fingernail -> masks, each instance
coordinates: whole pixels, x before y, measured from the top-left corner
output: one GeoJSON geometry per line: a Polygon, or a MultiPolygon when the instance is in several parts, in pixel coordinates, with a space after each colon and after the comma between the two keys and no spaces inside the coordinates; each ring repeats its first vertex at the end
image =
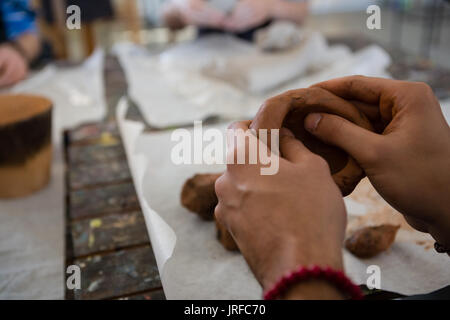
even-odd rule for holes
{"type": "Polygon", "coordinates": [[[288,129],[283,127],[283,128],[280,129],[280,137],[288,136],[289,137],[294,137],[294,134],[288,129]]]}
{"type": "Polygon", "coordinates": [[[317,113],[310,113],[305,119],[305,124],[304,122],[305,128],[306,130],[310,132],[314,132],[317,128],[322,118],[322,115],[317,113]]]}

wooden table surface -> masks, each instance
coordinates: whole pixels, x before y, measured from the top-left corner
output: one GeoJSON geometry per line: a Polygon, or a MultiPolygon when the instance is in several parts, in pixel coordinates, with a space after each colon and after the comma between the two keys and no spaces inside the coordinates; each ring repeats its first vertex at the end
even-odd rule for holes
{"type": "Polygon", "coordinates": [[[124,149],[114,117],[114,111],[119,98],[126,94],[127,90],[126,80],[117,60],[112,57],[107,57],[105,65],[105,84],[108,112],[105,121],[99,123],[87,124],[65,132],[66,190],[66,266],[77,265],[81,268],[81,290],[66,290],[66,298],[83,300],[88,299],[165,299],[155,258],[150,244],[144,219],[133,184],[124,149]]]}

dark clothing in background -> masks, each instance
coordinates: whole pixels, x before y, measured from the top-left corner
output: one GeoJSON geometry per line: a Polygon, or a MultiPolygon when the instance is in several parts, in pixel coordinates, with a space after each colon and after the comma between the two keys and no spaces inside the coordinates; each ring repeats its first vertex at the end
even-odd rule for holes
{"type": "MultiPolygon", "coordinates": [[[[79,6],[81,10],[81,19],[83,23],[88,23],[92,22],[97,19],[102,18],[112,18],[114,15],[113,7],[110,0],[59,0],[66,2],[66,6],[75,5],[79,6]]],[[[52,5],[51,0],[42,0],[43,15],[45,20],[49,23],[54,23],[54,15],[52,11],[52,5]]]]}
{"type": "Polygon", "coordinates": [[[4,25],[3,19],[2,17],[2,13],[0,10],[0,43],[7,41],[6,32],[4,25]]]}
{"type": "MultiPolygon", "coordinates": [[[[253,28],[241,33],[230,33],[241,39],[247,41],[252,42],[256,31],[260,29],[268,26],[272,21],[267,21],[267,22],[259,26],[253,28]]],[[[228,33],[220,29],[206,28],[199,28],[198,35],[199,37],[212,34],[219,34],[228,33]]]]}

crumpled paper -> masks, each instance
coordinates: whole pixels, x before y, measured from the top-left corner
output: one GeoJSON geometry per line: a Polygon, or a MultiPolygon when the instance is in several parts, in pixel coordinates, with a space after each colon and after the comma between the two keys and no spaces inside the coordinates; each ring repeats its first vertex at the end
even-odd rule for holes
{"type": "Polygon", "coordinates": [[[292,22],[286,21],[273,21],[269,26],[257,31],[255,35],[255,39],[254,41],[257,47],[264,51],[276,51],[287,50],[292,48],[296,46],[303,40],[305,36],[305,32],[301,29],[299,29],[298,25],[292,22]]]}
{"type": "Polygon", "coordinates": [[[325,39],[319,32],[306,32],[305,36],[298,45],[288,50],[266,53],[268,52],[258,51],[254,54],[243,57],[235,57],[231,58],[226,61],[214,61],[202,68],[202,72],[208,76],[220,79],[246,91],[255,94],[262,94],[279,86],[307,72],[311,66],[318,61],[323,61],[322,57],[326,57],[328,53],[329,49],[325,39]]]}
{"type": "MultiPolygon", "coordinates": [[[[197,173],[221,172],[225,166],[215,165],[174,165],[170,158],[171,150],[175,143],[171,141],[171,131],[153,133],[143,132],[144,124],[126,119],[127,101],[122,100],[118,107],[117,116],[132,174],[144,215],[161,276],[163,286],[167,299],[261,299],[261,290],[245,263],[244,258],[237,253],[226,252],[216,239],[214,224],[202,221],[182,207],[180,203],[180,194],[183,183],[188,178],[197,173]]],[[[345,199],[347,209],[349,216],[349,232],[358,227],[388,222],[401,225],[397,240],[389,250],[371,259],[358,259],[345,250],[343,252],[346,272],[357,284],[365,284],[369,278],[368,265],[379,265],[381,272],[381,289],[392,291],[408,295],[413,294],[426,293],[445,286],[450,278],[450,261],[447,256],[438,254],[428,247],[431,240],[430,236],[422,234],[407,227],[402,216],[397,213],[384,202],[366,179],[362,182],[351,196],[345,199]]],[[[224,132],[226,125],[219,125],[214,127],[224,132]]]]}
{"type": "Polygon", "coordinates": [[[218,116],[229,119],[251,119],[265,99],[290,89],[306,87],[316,82],[331,78],[353,74],[361,74],[369,76],[387,76],[385,70],[391,61],[389,56],[380,46],[371,46],[353,54],[347,47],[341,45],[328,47],[320,35],[314,34],[311,47],[327,48],[320,54],[306,50],[314,59],[305,59],[296,63],[297,67],[303,70],[307,69],[311,72],[284,84],[283,82],[292,78],[293,74],[289,71],[289,63],[273,61],[266,66],[250,68],[242,68],[243,77],[237,77],[238,81],[249,81],[250,86],[268,88],[275,82],[281,86],[260,94],[250,93],[237,85],[220,79],[207,76],[202,72],[209,66],[229,66],[231,62],[248,61],[261,54],[253,45],[223,35],[207,37],[190,42],[178,44],[158,55],[152,54],[143,48],[128,44],[118,44],[114,49],[124,69],[129,86],[128,95],[138,107],[148,125],[159,128],[188,125],[197,120],[203,120],[212,116],[218,116]],[[278,76],[272,76],[274,68],[278,76]]]}
{"type": "Polygon", "coordinates": [[[33,195],[24,198],[8,200],[0,200],[0,299],[63,299],[65,286],[64,253],[65,234],[64,225],[64,167],[62,133],[63,128],[75,126],[82,122],[101,120],[106,111],[103,93],[103,64],[104,56],[102,51],[98,51],[81,66],[70,68],[60,68],[50,66],[4,93],[27,93],[45,95],[53,101],[53,156],[50,182],[48,186],[33,195]]]}
{"type": "Polygon", "coordinates": [[[237,117],[247,117],[259,108],[259,101],[231,85],[219,80],[212,80],[189,68],[181,68],[170,66],[161,62],[160,57],[152,55],[142,48],[127,44],[116,45],[114,49],[125,72],[129,88],[128,95],[138,106],[147,124],[153,127],[162,128],[173,126],[181,126],[189,124],[196,120],[202,120],[212,116],[237,117]]]}

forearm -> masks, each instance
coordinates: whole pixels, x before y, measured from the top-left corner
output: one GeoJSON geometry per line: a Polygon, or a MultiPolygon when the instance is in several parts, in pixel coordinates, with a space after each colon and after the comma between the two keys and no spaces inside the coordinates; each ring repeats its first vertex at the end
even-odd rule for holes
{"type": "Polygon", "coordinates": [[[301,25],[304,21],[308,13],[308,1],[296,2],[292,2],[284,0],[275,0],[274,5],[272,17],[275,19],[284,20],[288,20],[294,22],[301,25]]]}
{"type": "Polygon", "coordinates": [[[28,32],[21,35],[15,39],[13,41],[19,49],[21,53],[26,59],[28,63],[30,63],[37,58],[41,51],[41,42],[37,34],[30,32],[28,32]]]}

